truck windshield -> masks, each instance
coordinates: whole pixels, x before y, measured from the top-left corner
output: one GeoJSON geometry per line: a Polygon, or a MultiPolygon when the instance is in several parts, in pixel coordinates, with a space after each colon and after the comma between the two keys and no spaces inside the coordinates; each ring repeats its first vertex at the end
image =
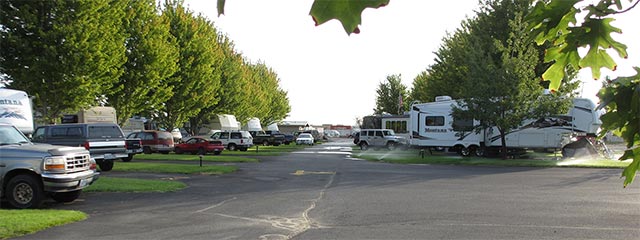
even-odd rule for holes
{"type": "Polygon", "coordinates": [[[0,126],[0,145],[9,145],[18,144],[29,143],[29,140],[18,130],[12,126],[0,126]]]}

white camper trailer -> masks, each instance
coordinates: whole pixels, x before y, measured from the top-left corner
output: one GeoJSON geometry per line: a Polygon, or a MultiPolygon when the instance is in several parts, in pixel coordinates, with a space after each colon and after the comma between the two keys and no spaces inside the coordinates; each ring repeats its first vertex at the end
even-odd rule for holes
{"type": "Polygon", "coordinates": [[[250,118],[247,123],[244,127],[243,130],[249,131],[252,132],[263,131],[260,120],[257,118],[250,118]]]}
{"type": "Polygon", "coordinates": [[[13,125],[26,135],[32,134],[34,130],[33,113],[31,101],[27,93],[23,91],[4,88],[0,88],[0,123],[5,123],[13,125]]]}
{"type": "MultiPolygon", "coordinates": [[[[488,151],[496,151],[503,145],[499,132],[496,127],[482,130],[478,133],[471,130],[474,125],[479,125],[478,121],[454,119],[451,115],[454,106],[458,106],[457,102],[449,98],[437,98],[435,102],[413,104],[410,111],[411,129],[410,144],[417,147],[436,147],[458,152],[465,157],[472,154],[483,156],[488,151]]],[[[577,98],[573,100],[573,106],[566,115],[554,116],[524,121],[519,128],[510,131],[505,135],[506,146],[511,150],[538,149],[560,149],[569,142],[571,134],[595,135],[601,123],[593,102],[588,99],[577,98]]]]}
{"type": "Polygon", "coordinates": [[[228,114],[218,114],[216,118],[213,119],[210,123],[206,124],[198,130],[198,135],[206,135],[210,136],[215,130],[227,131],[240,130],[240,125],[235,116],[228,114]]]}
{"type": "Polygon", "coordinates": [[[61,123],[117,123],[117,119],[116,112],[115,108],[106,106],[96,106],[86,109],[81,109],[78,113],[74,114],[64,114],[61,120],[61,123]]]}

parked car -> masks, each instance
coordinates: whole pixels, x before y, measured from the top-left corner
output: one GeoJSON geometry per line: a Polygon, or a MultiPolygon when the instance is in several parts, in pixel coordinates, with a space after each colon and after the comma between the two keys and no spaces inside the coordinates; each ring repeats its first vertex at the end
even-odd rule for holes
{"type": "Polygon", "coordinates": [[[359,142],[359,140],[360,132],[355,132],[357,133],[352,134],[353,140],[354,138],[353,143],[357,145],[359,142]]]}
{"type": "Polygon", "coordinates": [[[284,139],[284,144],[288,145],[293,142],[295,142],[295,138],[296,139],[294,135],[290,134],[284,134],[285,140],[284,139]]]}
{"type": "Polygon", "coordinates": [[[361,150],[365,150],[371,147],[377,148],[381,147],[385,147],[390,150],[392,150],[399,146],[405,146],[409,143],[405,138],[400,136],[396,136],[393,130],[387,129],[362,129],[360,132],[357,145],[359,145],[361,150]]]}
{"type": "Polygon", "coordinates": [[[126,138],[125,140],[125,144],[127,151],[128,157],[121,159],[125,162],[128,162],[132,160],[134,155],[136,154],[143,153],[142,143],[141,139],[137,138],[126,138]]]}
{"type": "Polygon", "coordinates": [[[45,198],[49,197],[59,202],[71,202],[78,198],[82,190],[92,184],[99,178],[99,174],[96,170],[96,162],[90,155],[89,151],[81,147],[58,146],[46,144],[34,144],[14,126],[0,123],[0,199],[7,201],[12,208],[38,208],[45,198]]]}
{"type": "Polygon", "coordinates": [[[253,145],[253,138],[248,131],[222,131],[216,132],[209,137],[212,139],[221,141],[226,148],[231,151],[237,151],[235,150],[245,151],[253,145]]]}
{"type": "Polygon", "coordinates": [[[113,123],[80,123],[78,124],[65,124],[41,126],[36,129],[32,137],[32,141],[36,143],[45,143],[57,145],[72,146],[72,147],[83,146],[90,152],[92,158],[94,158],[102,171],[109,171],[113,168],[114,160],[119,159],[125,160],[129,157],[126,147],[126,141],[123,132],[117,124],[113,123]]]}
{"type": "Polygon", "coordinates": [[[145,154],[149,154],[157,152],[164,154],[168,154],[169,152],[173,151],[175,146],[174,141],[174,137],[170,132],[150,130],[144,130],[146,131],[133,132],[126,137],[131,139],[136,138],[141,139],[143,151],[145,154]]]}
{"type": "Polygon", "coordinates": [[[296,144],[300,145],[303,144],[314,145],[314,137],[309,133],[302,133],[298,135],[296,139],[296,144]]]}
{"type": "Polygon", "coordinates": [[[253,142],[257,144],[262,144],[263,146],[267,146],[271,145],[274,146],[278,146],[284,143],[285,138],[284,135],[276,131],[271,131],[267,132],[263,131],[249,131],[253,138],[253,142]]]}
{"type": "Polygon", "coordinates": [[[174,150],[175,154],[181,154],[187,152],[194,154],[204,155],[207,153],[212,153],[215,155],[220,155],[224,149],[224,144],[223,146],[222,141],[216,140],[200,137],[192,137],[183,143],[176,144],[174,150]]]}

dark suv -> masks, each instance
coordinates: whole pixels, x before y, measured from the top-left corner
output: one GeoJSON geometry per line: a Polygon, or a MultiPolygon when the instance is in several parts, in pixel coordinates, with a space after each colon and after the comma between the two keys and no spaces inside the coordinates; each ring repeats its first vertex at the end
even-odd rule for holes
{"type": "Polygon", "coordinates": [[[119,159],[124,159],[128,157],[124,135],[122,131],[118,125],[113,123],[83,123],[79,124],[66,124],[42,126],[36,128],[33,134],[32,141],[36,143],[45,143],[57,145],[72,146],[79,146],[83,147],[89,151],[92,158],[94,158],[102,171],[108,171],[113,168],[114,160],[119,159]]]}

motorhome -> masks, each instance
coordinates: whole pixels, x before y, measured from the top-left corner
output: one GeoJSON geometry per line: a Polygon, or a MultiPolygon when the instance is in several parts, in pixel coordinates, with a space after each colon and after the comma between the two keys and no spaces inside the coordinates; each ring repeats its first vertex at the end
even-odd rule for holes
{"type": "Polygon", "coordinates": [[[26,92],[18,90],[4,88],[0,88],[0,123],[5,123],[14,126],[24,134],[29,135],[33,133],[34,129],[33,113],[31,101],[26,92]]]}
{"type": "MultiPolygon", "coordinates": [[[[459,107],[458,102],[448,97],[438,97],[435,102],[413,104],[410,113],[410,144],[415,147],[426,148],[438,148],[458,152],[464,156],[473,155],[482,156],[489,152],[497,152],[503,144],[498,130],[494,127],[478,132],[471,130],[480,123],[475,120],[454,119],[451,115],[454,107],[459,107]]],[[[573,106],[566,115],[551,116],[543,118],[525,120],[518,128],[508,131],[505,138],[507,148],[511,151],[519,151],[527,149],[559,149],[568,144],[572,134],[595,135],[601,124],[595,104],[591,100],[577,97],[573,102],[573,106]]]]}

